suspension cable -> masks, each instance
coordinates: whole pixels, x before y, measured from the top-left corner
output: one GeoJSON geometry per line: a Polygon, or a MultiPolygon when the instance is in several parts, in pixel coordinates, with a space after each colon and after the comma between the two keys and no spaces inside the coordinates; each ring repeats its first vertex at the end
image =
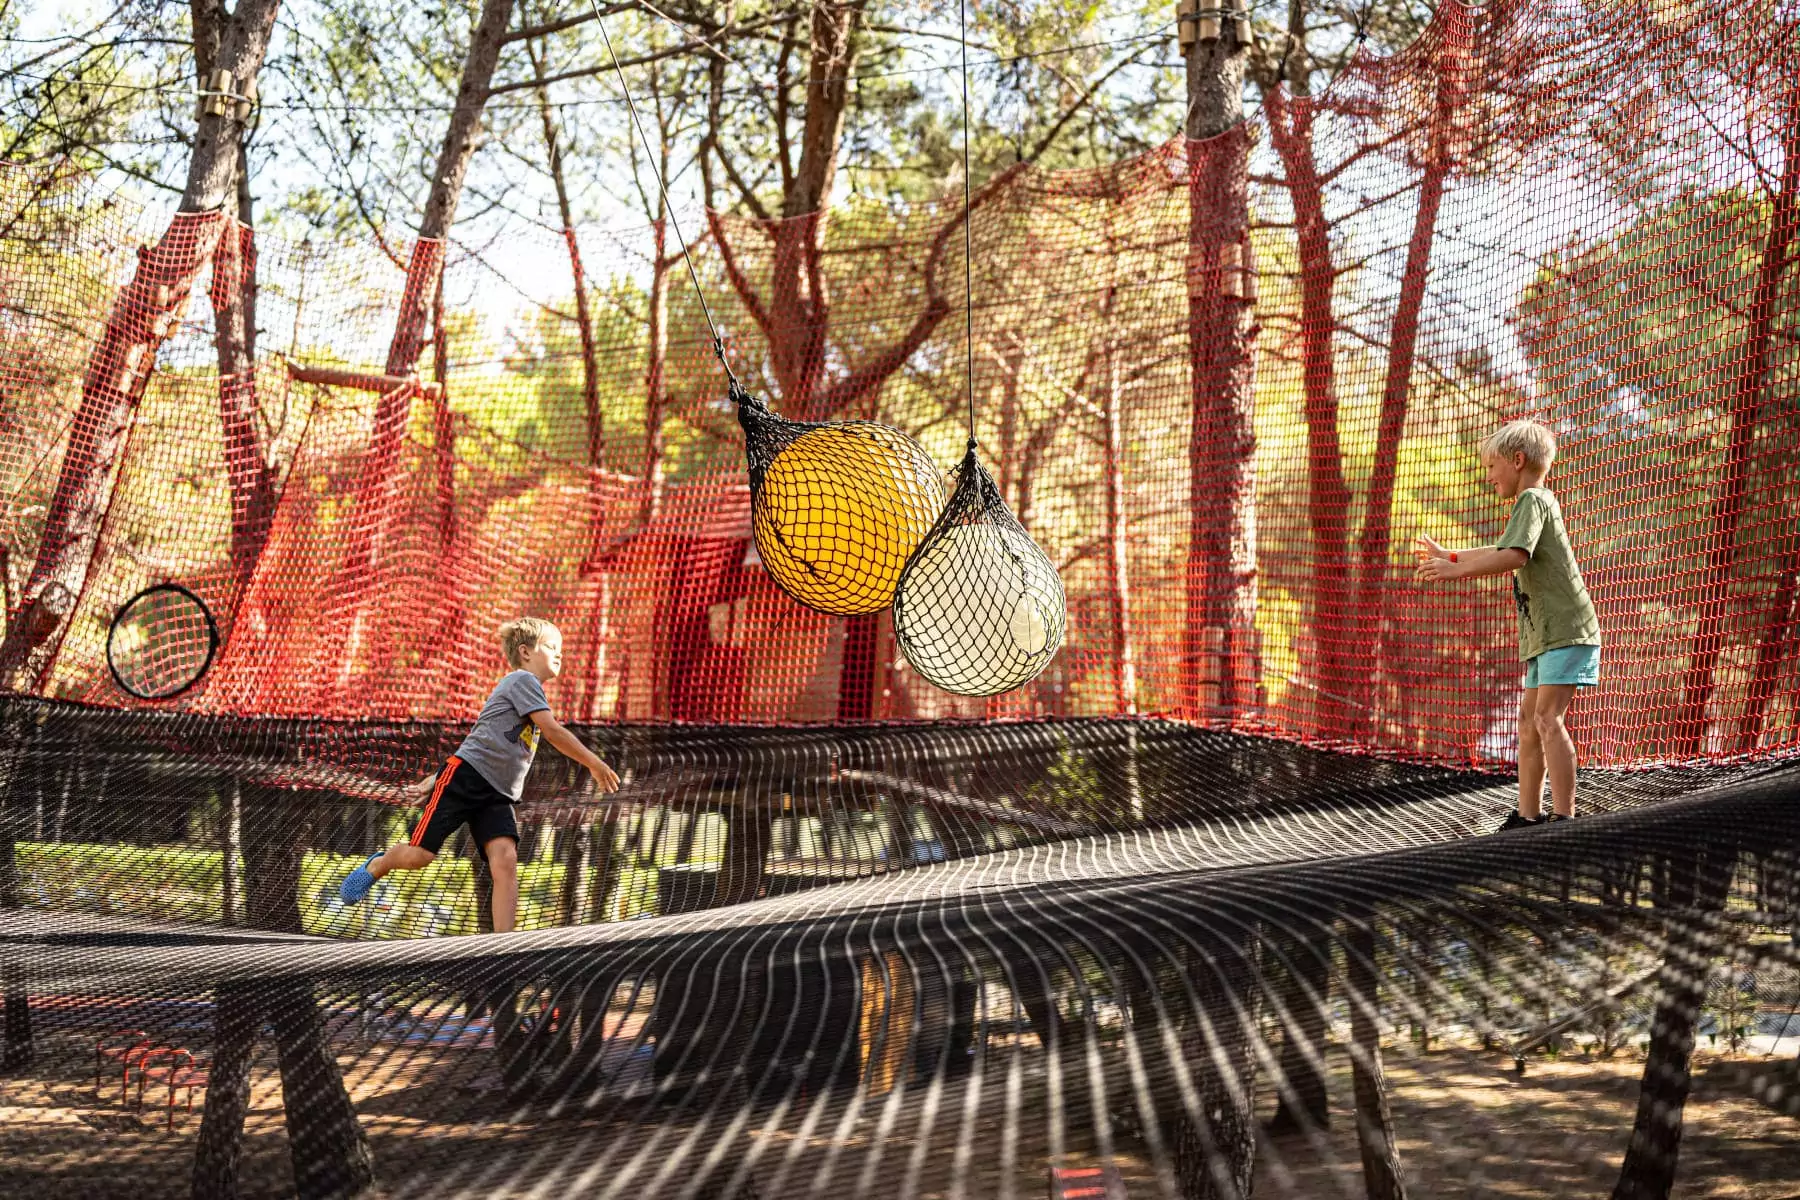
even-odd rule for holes
{"type": "Polygon", "coordinates": [[[658,192],[679,245],[696,295],[698,299],[712,339],[714,352],[732,384],[734,395],[739,391],[738,381],[726,356],[724,344],[714,320],[685,239],[640,117],[598,7],[597,0],[590,0],[590,6],[608,54],[619,80],[621,89],[640,141],[644,147],[647,163],[657,184],[658,192]]]}

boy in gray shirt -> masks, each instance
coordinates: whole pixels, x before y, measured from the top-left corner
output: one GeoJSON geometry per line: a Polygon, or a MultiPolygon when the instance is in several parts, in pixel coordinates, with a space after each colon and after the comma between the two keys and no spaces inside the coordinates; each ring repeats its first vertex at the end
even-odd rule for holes
{"type": "Polygon", "coordinates": [[[550,622],[530,617],[510,621],[500,629],[503,653],[512,671],[501,679],[483,706],[475,724],[445,767],[407,790],[429,798],[407,841],[371,857],[340,883],[340,898],[349,906],[364,900],[376,880],[395,869],[418,869],[431,864],[446,838],[466,823],[487,861],[493,882],[492,913],[495,932],[510,932],[515,928],[517,896],[517,828],[512,804],[518,800],[541,737],[565,755],[588,769],[601,793],[617,789],[618,775],[552,717],[543,684],[561,673],[562,636],[550,622]]]}
{"type": "Polygon", "coordinates": [[[1598,685],[1601,639],[1597,615],[1575,559],[1556,496],[1543,484],[1556,455],[1555,437],[1546,426],[1527,420],[1512,421],[1483,442],[1481,452],[1488,479],[1501,497],[1515,500],[1510,518],[1497,546],[1451,551],[1423,535],[1415,541],[1419,580],[1435,581],[1513,573],[1513,593],[1519,621],[1520,658],[1525,665],[1518,729],[1519,803],[1501,827],[1502,831],[1573,818],[1576,788],[1576,752],[1564,719],[1578,688],[1598,685]],[[1554,811],[1541,814],[1541,793],[1548,774],[1554,811]]]}

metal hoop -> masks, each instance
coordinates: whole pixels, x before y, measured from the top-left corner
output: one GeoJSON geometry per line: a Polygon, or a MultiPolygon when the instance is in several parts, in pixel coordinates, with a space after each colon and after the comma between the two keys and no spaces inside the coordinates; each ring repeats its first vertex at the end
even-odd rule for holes
{"type": "Polygon", "coordinates": [[[110,623],[106,645],[106,662],[114,682],[121,690],[138,699],[157,701],[174,699],[192,689],[207,673],[216,654],[220,641],[218,626],[208,606],[190,588],[174,583],[163,583],[144,588],[119,607],[110,623]],[[115,644],[120,626],[134,606],[148,597],[160,593],[171,593],[185,598],[196,607],[204,620],[207,638],[205,654],[193,676],[172,691],[150,692],[141,691],[126,681],[115,658],[115,644]]]}

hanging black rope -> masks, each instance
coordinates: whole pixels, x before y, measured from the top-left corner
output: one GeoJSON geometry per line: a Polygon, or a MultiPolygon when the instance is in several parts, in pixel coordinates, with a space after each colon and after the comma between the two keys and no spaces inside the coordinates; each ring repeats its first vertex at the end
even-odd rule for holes
{"type": "Polygon", "coordinates": [[[973,449],[979,445],[976,426],[972,286],[972,197],[966,24],[966,5],[959,0],[959,55],[962,108],[962,138],[964,209],[962,226],[965,254],[965,326],[966,392],[968,423],[968,448],[973,449]]]}
{"type": "Polygon", "coordinates": [[[657,168],[654,155],[623,73],[622,67],[612,45],[596,0],[590,0],[590,6],[608,54],[620,82],[621,90],[639,138],[645,149],[647,163],[657,184],[658,192],[679,245],[693,287],[709,329],[715,354],[725,370],[735,395],[742,391],[725,353],[724,343],[714,320],[690,253],[660,172],[657,168]]]}
{"type": "Polygon", "coordinates": [[[950,500],[902,571],[893,599],[895,639],[908,663],[934,685],[953,693],[972,696],[994,695],[1020,687],[1042,672],[1060,648],[1066,625],[1066,598],[1056,569],[1005,504],[997,486],[977,457],[973,337],[971,171],[965,6],[959,2],[963,115],[965,286],[965,340],[969,441],[950,500]]]}

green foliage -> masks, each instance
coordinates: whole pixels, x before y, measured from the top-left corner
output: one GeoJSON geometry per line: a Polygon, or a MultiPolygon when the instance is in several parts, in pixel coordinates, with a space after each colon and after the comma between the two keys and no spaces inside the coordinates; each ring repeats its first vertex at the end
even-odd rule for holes
{"type": "MultiPolygon", "coordinates": [[[[16,847],[21,893],[28,906],[68,912],[84,912],[154,921],[221,923],[222,853],[182,846],[135,847],[131,846],[19,842],[16,847]]],[[[386,939],[474,933],[478,930],[473,868],[468,858],[446,853],[423,870],[395,872],[384,878],[363,904],[347,909],[335,897],[340,880],[363,862],[363,857],[308,852],[301,861],[299,890],[306,933],[322,936],[386,939]]],[[[558,923],[566,865],[546,857],[520,865],[519,929],[545,928],[558,923]]],[[[657,879],[654,868],[625,867],[610,904],[627,920],[655,912],[657,879]]]]}

